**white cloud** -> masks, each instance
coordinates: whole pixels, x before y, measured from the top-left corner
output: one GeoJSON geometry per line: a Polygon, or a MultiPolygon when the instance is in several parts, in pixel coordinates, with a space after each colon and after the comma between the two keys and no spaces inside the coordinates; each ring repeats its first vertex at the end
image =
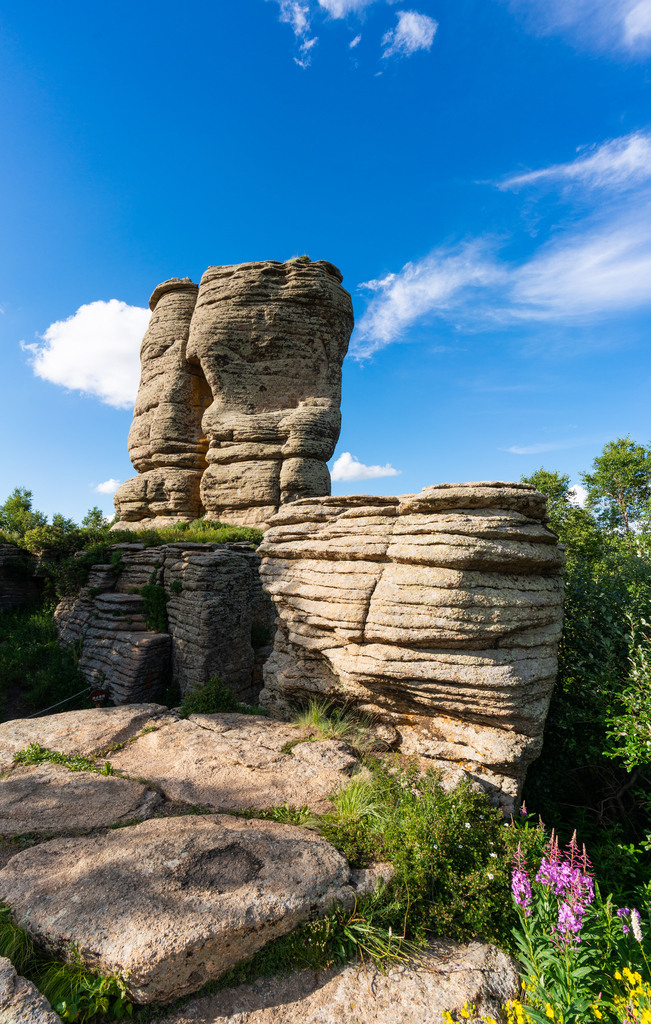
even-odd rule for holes
{"type": "Polygon", "coordinates": [[[511,8],[524,16],[526,24],[534,31],[540,34],[556,34],[567,38],[571,43],[604,52],[621,50],[631,52],[648,50],[651,39],[651,0],[507,0],[511,8]]]}
{"type": "Polygon", "coordinates": [[[588,493],[585,487],[577,484],[570,488],[568,492],[571,504],[583,508],[586,502],[588,493]]]}
{"type": "Polygon", "coordinates": [[[509,262],[497,258],[498,240],[494,238],[469,239],[454,247],[439,246],[422,259],[407,263],[401,270],[360,286],[375,292],[354,334],[351,354],[360,358],[404,337],[408,328],[425,319],[438,318],[476,329],[524,322],[593,323],[613,315],[635,313],[651,304],[651,134],[639,132],[608,142],[574,161],[506,179],[499,187],[518,187],[542,181],[564,185],[569,181],[584,186],[580,196],[583,212],[592,187],[602,189],[594,202],[593,211],[556,228],[555,233],[526,260],[509,262]]]}
{"type": "Polygon", "coordinates": [[[357,46],[361,40],[362,36],[359,33],[349,44],[349,48],[351,49],[357,46]]]}
{"type": "Polygon", "coordinates": [[[115,493],[120,484],[120,480],[111,478],[110,479],[99,484],[94,487],[94,491],[97,493],[110,495],[115,493]]]}
{"type": "Polygon", "coordinates": [[[586,230],[555,239],[546,245],[528,262],[512,273],[511,313],[514,318],[566,322],[578,318],[589,321],[615,313],[629,311],[651,304],[651,205],[647,203],[635,212],[592,224],[586,230]]]}
{"type": "Polygon", "coordinates": [[[332,481],[358,481],[399,475],[401,471],[394,468],[389,464],[382,466],[378,465],[366,466],[348,452],[344,452],[334,463],[331,473],[332,481]]]}
{"type": "Polygon", "coordinates": [[[632,48],[638,45],[646,45],[651,37],[651,0],[642,0],[629,10],[624,19],[624,40],[627,45],[632,48]]]}
{"type": "Polygon", "coordinates": [[[651,134],[644,132],[637,132],[607,142],[569,163],[553,165],[547,168],[509,177],[497,185],[501,189],[518,189],[525,186],[547,182],[575,182],[589,188],[607,188],[612,191],[634,186],[651,178],[651,134]]]}
{"type": "Polygon", "coordinates": [[[318,0],[319,6],[327,11],[332,18],[339,19],[344,18],[350,13],[358,13],[376,1],[374,0],[318,0]]]}
{"type": "Polygon", "coordinates": [[[390,30],[382,37],[382,45],[387,47],[382,56],[386,58],[397,55],[409,56],[421,49],[427,50],[431,48],[434,37],[438,27],[438,23],[428,16],[412,11],[397,11],[398,25],[394,30],[390,30]]]}
{"type": "Polygon", "coordinates": [[[115,298],[107,302],[100,300],[81,306],[73,316],[50,325],[41,337],[44,345],[20,343],[30,354],[31,365],[36,375],[53,383],[97,397],[103,402],[116,408],[127,408],[133,404],[138,388],[140,373],[139,348],[151,315],[148,309],[131,306],[115,298]]]}
{"type": "Polygon", "coordinates": [[[494,243],[489,240],[477,240],[463,243],[454,248],[440,247],[419,261],[407,263],[399,273],[392,273],[379,280],[369,281],[362,285],[376,293],[358,324],[353,343],[353,354],[364,356],[402,337],[407,329],[424,316],[436,314],[443,315],[454,311],[464,296],[474,289],[498,285],[505,276],[505,271],[496,264],[491,253],[494,243]]]}
{"type": "Polygon", "coordinates": [[[298,37],[302,36],[308,32],[310,27],[309,15],[310,11],[309,3],[304,3],[299,0],[277,0],[280,7],[279,21],[290,24],[296,36],[298,37]]]}

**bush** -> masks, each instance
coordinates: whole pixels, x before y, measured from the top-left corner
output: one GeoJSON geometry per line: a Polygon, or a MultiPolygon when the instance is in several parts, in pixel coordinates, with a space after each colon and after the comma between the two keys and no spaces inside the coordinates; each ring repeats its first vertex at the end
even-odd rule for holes
{"type": "Polygon", "coordinates": [[[192,714],[209,714],[235,712],[246,714],[267,714],[266,710],[258,707],[241,704],[222,679],[213,675],[204,686],[198,685],[185,695],[182,701],[180,713],[182,718],[187,718],[192,714]]]}

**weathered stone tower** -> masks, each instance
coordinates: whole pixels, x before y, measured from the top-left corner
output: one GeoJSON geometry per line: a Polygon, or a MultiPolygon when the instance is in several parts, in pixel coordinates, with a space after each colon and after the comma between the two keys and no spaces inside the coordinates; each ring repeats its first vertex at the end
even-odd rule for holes
{"type": "Polygon", "coordinates": [[[122,528],[130,522],[158,526],[199,517],[244,525],[265,525],[281,506],[299,498],[330,495],[330,476],[325,462],[332,457],[340,430],[341,369],[353,325],[352,302],[337,268],[325,261],[292,260],[286,263],[271,261],[208,268],[198,287],[187,278],[168,280],[156,288],[149,303],[153,314],[141,348],[142,375],[129,438],[130,457],[139,475],[125,482],[115,495],[122,528]]]}

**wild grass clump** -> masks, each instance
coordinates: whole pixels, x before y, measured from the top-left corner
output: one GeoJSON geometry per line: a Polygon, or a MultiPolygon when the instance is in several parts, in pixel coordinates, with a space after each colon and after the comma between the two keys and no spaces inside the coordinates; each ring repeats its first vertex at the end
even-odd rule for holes
{"type": "Polygon", "coordinates": [[[354,709],[337,705],[333,702],[317,698],[310,698],[307,704],[296,712],[290,723],[298,728],[311,731],[311,740],[337,739],[345,741],[361,753],[368,751],[376,744],[371,732],[373,721],[370,716],[357,713],[354,709]]]}
{"type": "Polygon", "coordinates": [[[53,960],[47,953],[37,947],[27,932],[12,921],[9,907],[0,905],[0,955],[9,959],[18,973],[32,982],[65,1021],[86,1024],[101,1017],[119,1019],[132,1015],[132,1004],[127,1000],[125,980],[117,973],[109,977],[102,977],[87,970],[75,948],[71,946],[70,953],[72,962],[64,964],[53,960]]]}

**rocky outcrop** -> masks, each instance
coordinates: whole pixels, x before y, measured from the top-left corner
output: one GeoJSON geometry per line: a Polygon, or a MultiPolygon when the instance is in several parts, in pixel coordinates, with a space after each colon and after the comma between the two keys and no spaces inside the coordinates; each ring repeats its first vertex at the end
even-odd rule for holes
{"type": "Polygon", "coordinates": [[[497,1020],[503,1020],[502,1007],[507,1001],[518,997],[520,988],[516,964],[494,946],[478,942],[460,945],[450,940],[439,940],[432,944],[419,961],[390,967],[383,971],[371,964],[347,966],[327,971],[304,970],[284,977],[260,978],[255,983],[224,989],[217,994],[194,998],[164,1018],[163,1024],[440,1024],[446,1010],[458,1020],[466,1003],[477,1009],[471,1020],[487,1016],[497,1020]]]}
{"type": "Polygon", "coordinates": [[[36,561],[33,556],[16,545],[9,543],[0,543],[0,611],[39,598],[42,592],[42,581],[35,576],[36,568],[36,561]]]}
{"type": "Polygon", "coordinates": [[[257,629],[272,636],[275,610],[262,588],[258,572],[260,559],[251,545],[177,542],[150,548],[141,543],[115,545],[116,565],[99,565],[92,567],[87,585],[77,598],[63,598],[55,613],[61,643],[82,642],[79,669],[91,685],[107,689],[115,703],[130,703],[155,699],[170,672],[183,692],[206,683],[212,675],[219,676],[241,701],[254,702],[262,685],[252,640],[252,631],[257,629]],[[147,600],[139,592],[153,584],[159,604],[157,622],[153,622],[147,600]]]}
{"type": "Polygon", "coordinates": [[[163,525],[207,513],[205,518],[243,525],[265,525],[281,505],[304,496],[330,494],[330,476],[325,462],[333,455],[340,429],[341,367],[353,325],[352,303],[336,267],[325,261],[292,260],[286,263],[271,261],[207,268],[199,288],[187,279],[173,279],[158,286],[151,298],[152,318],[141,349],[142,376],[129,441],[130,456],[140,475],[121,485],[114,499],[121,526],[153,519],[149,525],[163,525]]]}
{"type": "Polygon", "coordinates": [[[347,861],[332,845],[311,831],[268,821],[239,819],[224,814],[157,819],[90,838],[55,839],[16,854],[0,872],[0,898],[10,905],[14,920],[50,953],[68,960],[72,942],[86,965],[107,976],[118,970],[125,976],[131,997],[138,1002],[167,1001],[193,991],[308,918],[324,913],[336,900],[352,905],[354,898],[347,861]]]}
{"type": "Polygon", "coordinates": [[[62,1024],[61,1018],[52,1009],[48,1001],[36,988],[33,983],[18,975],[9,959],[0,956],[0,1024],[62,1024]]]}
{"type": "Polygon", "coordinates": [[[402,752],[417,755],[442,766],[461,765],[490,792],[495,802],[508,812],[515,808],[528,764],[538,756],[557,665],[557,646],[561,631],[563,588],[561,574],[564,558],[555,534],[544,525],[546,499],[527,484],[487,482],[476,484],[450,484],[424,488],[422,494],[391,497],[356,496],[302,499],[279,510],[261,545],[263,584],[279,610],[274,654],[266,661],[261,701],[278,717],[286,717],[291,705],[314,695],[350,704],[397,728],[402,752]]]}

